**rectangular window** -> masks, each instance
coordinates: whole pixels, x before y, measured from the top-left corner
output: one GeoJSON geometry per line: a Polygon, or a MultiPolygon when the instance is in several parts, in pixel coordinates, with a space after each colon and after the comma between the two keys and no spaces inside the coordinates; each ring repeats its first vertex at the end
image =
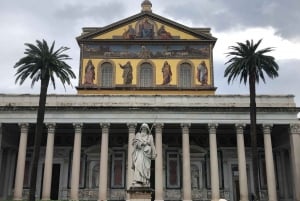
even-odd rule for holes
{"type": "Polygon", "coordinates": [[[125,152],[123,151],[117,151],[119,152],[114,152],[112,156],[111,173],[111,188],[124,188],[125,186],[125,152]]]}
{"type": "Polygon", "coordinates": [[[180,188],[180,182],[181,184],[180,177],[180,161],[178,152],[167,152],[167,172],[166,177],[167,188],[180,188]]]}
{"type": "Polygon", "coordinates": [[[104,87],[109,88],[113,87],[113,68],[111,64],[112,63],[105,62],[107,63],[102,64],[101,67],[101,87],[104,87]]]}

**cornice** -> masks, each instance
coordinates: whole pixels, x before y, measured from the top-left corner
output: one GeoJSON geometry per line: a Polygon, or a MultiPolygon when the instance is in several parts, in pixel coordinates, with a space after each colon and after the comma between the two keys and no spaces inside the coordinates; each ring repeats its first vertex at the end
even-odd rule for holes
{"type": "MultiPolygon", "coordinates": [[[[114,111],[121,110],[129,110],[134,109],[135,111],[139,110],[143,111],[144,110],[149,110],[149,108],[158,110],[162,111],[162,110],[166,111],[167,110],[173,110],[173,108],[176,108],[176,111],[188,111],[186,110],[201,112],[249,112],[249,107],[195,107],[173,106],[166,106],[162,107],[158,106],[149,106],[139,107],[133,106],[127,105],[129,106],[117,106],[113,107],[109,106],[108,107],[104,106],[89,106],[91,107],[83,106],[66,106],[50,107],[46,107],[46,111],[86,111],[109,110],[114,111]]],[[[300,110],[299,108],[257,108],[257,113],[262,112],[260,113],[269,112],[299,112],[300,110]]],[[[27,107],[21,106],[6,107],[4,106],[5,107],[0,107],[0,111],[37,111],[38,107],[39,106],[31,106],[27,107]]]]}

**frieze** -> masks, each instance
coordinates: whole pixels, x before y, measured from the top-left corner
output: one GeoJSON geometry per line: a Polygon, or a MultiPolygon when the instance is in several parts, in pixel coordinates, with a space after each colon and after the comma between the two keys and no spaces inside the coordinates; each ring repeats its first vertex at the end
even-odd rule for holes
{"type": "Polygon", "coordinates": [[[109,44],[105,45],[89,44],[85,44],[83,47],[83,58],[107,58],[105,59],[114,58],[139,59],[153,59],[176,58],[181,58],[179,59],[186,58],[209,59],[210,52],[209,45],[119,45],[109,44]]]}
{"type": "MultiPolygon", "coordinates": [[[[204,111],[217,112],[248,112],[250,108],[246,107],[194,107],[188,107],[177,105],[175,110],[186,111],[187,109],[195,111],[201,111],[206,112],[204,111]]],[[[98,109],[99,110],[103,109],[103,106],[93,105],[95,106],[82,106],[78,107],[77,105],[72,106],[71,102],[69,106],[61,105],[53,107],[47,107],[47,111],[94,111],[98,109]]],[[[17,106],[12,108],[10,107],[2,106],[4,107],[0,107],[0,111],[36,111],[37,106],[17,106]]],[[[299,111],[295,108],[276,108],[272,107],[274,108],[257,108],[257,112],[297,112],[299,111]]],[[[123,106],[123,105],[120,104],[120,106],[115,105],[114,107],[106,107],[110,109],[125,110],[123,106]]],[[[159,110],[166,108],[163,106],[157,106],[156,108],[159,110]]],[[[134,109],[142,109],[145,108],[141,106],[139,107],[135,106],[134,109]]],[[[170,107],[169,105],[167,108],[169,109],[170,107]]]]}

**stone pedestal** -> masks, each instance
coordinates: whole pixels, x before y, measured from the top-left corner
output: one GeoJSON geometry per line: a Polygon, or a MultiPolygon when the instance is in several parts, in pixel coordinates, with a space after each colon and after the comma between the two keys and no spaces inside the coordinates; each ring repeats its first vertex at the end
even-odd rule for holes
{"type": "Polygon", "coordinates": [[[130,189],[126,192],[128,192],[130,201],[151,201],[152,193],[153,195],[154,190],[149,187],[130,187],[130,189]]]}

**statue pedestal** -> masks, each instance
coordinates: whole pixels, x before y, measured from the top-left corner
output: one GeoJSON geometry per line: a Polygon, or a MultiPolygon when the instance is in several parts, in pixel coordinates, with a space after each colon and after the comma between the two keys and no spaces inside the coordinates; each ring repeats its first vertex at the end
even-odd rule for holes
{"type": "Polygon", "coordinates": [[[127,191],[129,194],[130,201],[151,201],[151,197],[153,192],[155,191],[149,187],[129,187],[131,188],[127,191]]]}

